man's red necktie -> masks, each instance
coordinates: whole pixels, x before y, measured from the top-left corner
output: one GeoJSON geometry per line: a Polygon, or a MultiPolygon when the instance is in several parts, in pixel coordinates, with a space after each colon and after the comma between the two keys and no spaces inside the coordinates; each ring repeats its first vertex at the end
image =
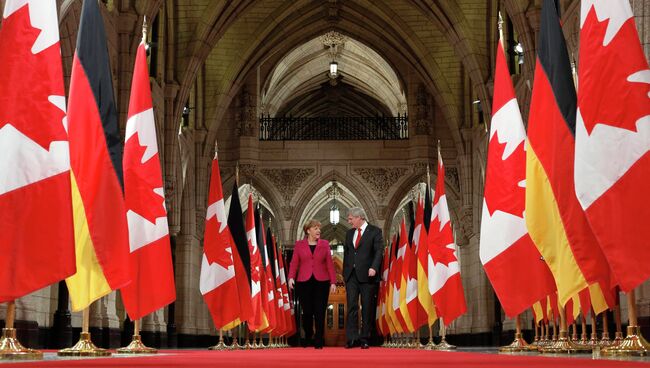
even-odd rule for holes
{"type": "Polygon", "coordinates": [[[362,236],[362,229],[360,228],[359,227],[357,236],[354,246],[355,244],[355,249],[357,249],[360,243],[360,240],[362,236]]]}

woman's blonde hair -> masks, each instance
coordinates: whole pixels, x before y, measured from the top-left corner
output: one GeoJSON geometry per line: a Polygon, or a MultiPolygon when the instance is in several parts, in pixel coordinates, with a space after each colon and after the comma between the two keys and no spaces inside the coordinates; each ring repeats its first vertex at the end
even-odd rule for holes
{"type": "Polygon", "coordinates": [[[315,219],[311,219],[304,224],[303,229],[305,235],[309,235],[307,231],[309,228],[317,226],[318,227],[322,227],[321,222],[315,219]]]}

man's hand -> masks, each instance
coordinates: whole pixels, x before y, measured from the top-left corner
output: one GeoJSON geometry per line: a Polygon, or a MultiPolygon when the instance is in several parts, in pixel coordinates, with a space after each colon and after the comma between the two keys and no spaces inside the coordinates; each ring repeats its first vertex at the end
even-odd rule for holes
{"type": "Polygon", "coordinates": [[[293,289],[294,287],[294,279],[289,279],[288,282],[288,287],[289,289],[293,289]]]}
{"type": "Polygon", "coordinates": [[[369,268],[368,276],[370,277],[374,277],[376,275],[376,271],[372,268],[369,268]]]}
{"type": "Polygon", "coordinates": [[[329,293],[332,294],[334,294],[336,291],[336,286],[335,284],[331,284],[329,289],[329,293]]]}

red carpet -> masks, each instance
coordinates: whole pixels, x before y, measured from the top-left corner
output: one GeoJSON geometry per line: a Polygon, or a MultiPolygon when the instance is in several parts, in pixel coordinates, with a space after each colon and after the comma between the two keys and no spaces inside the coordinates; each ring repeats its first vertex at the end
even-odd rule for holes
{"type": "Polygon", "coordinates": [[[592,360],[590,356],[565,358],[524,355],[507,355],[461,352],[443,352],[412,350],[373,348],[368,350],[335,348],[326,348],[322,350],[295,348],[285,349],[217,352],[201,350],[163,350],[156,356],[96,358],[90,359],[74,358],[58,359],[46,354],[46,361],[17,363],[13,364],[0,363],[0,367],[9,366],[32,367],[206,367],[222,366],[266,368],[325,367],[339,368],[352,367],[404,367],[413,368],[451,365],[455,368],[464,367],[550,367],[554,368],[567,367],[650,367],[648,358],[642,361],[592,360]]]}

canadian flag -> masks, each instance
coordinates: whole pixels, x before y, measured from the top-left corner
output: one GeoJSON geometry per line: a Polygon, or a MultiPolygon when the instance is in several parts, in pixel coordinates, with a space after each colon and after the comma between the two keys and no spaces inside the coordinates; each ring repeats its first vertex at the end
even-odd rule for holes
{"type": "Polygon", "coordinates": [[[284,311],[284,294],[282,288],[282,282],[280,264],[275,237],[268,226],[267,233],[267,240],[272,248],[273,258],[273,263],[275,280],[276,318],[276,327],[273,332],[277,336],[281,336],[288,331],[286,320],[286,315],[284,311]]]}
{"type": "Polygon", "coordinates": [[[248,322],[248,327],[250,331],[257,332],[262,331],[269,326],[268,320],[265,311],[266,295],[263,295],[262,281],[266,287],[266,280],[263,278],[264,272],[260,250],[258,245],[255,224],[255,219],[252,194],[249,194],[246,222],[245,226],[250,258],[251,292],[252,315],[248,322]]]}
{"type": "Polygon", "coordinates": [[[487,275],[508,317],[514,317],[535,303],[555,291],[555,283],[550,270],[528,233],[524,216],[525,198],[526,156],[525,148],[526,134],[510,76],[506,63],[503,47],[499,41],[497,48],[493,108],[485,180],[480,239],[479,255],[487,275]]]}
{"type": "Polygon", "coordinates": [[[71,194],[70,161],[62,67],[56,1],[6,0],[0,34],[0,174],[0,274],[0,302],[10,301],[65,278],[75,273],[75,251],[71,194]]]}
{"type": "Polygon", "coordinates": [[[428,262],[429,292],[435,305],[438,316],[448,325],[466,311],[466,305],[460,272],[460,265],[456,255],[456,246],[454,242],[449,212],[446,199],[444,182],[445,172],[441,155],[438,151],[438,167],[437,180],[433,202],[431,222],[429,229],[428,238],[429,257],[428,262]]]}
{"type": "Polygon", "coordinates": [[[648,223],[650,216],[650,192],[648,184],[650,179],[650,70],[639,40],[632,11],[628,0],[582,0],[581,5],[580,30],[578,105],[576,120],[574,177],[577,196],[609,264],[615,279],[623,291],[630,291],[650,277],[650,248],[647,244],[650,234],[648,223]]]}
{"type": "MultiPolygon", "coordinates": [[[[291,333],[292,327],[292,316],[290,299],[285,271],[284,258],[282,252],[278,252],[276,258],[279,262],[279,266],[280,270],[279,274],[282,293],[283,306],[284,324],[285,328],[284,335],[291,333]]],[[[273,236],[272,238],[277,250],[276,238],[273,236]]]]}
{"type": "Polygon", "coordinates": [[[202,257],[200,280],[200,289],[214,322],[216,328],[226,330],[237,326],[247,318],[241,305],[250,304],[249,289],[240,291],[238,287],[237,276],[246,279],[246,275],[235,266],[235,259],[233,255],[236,251],[233,239],[228,228],[217,152],[212,163],[208,204],[205,226],[204,245],[204,253],[202,257]]]}
{"type": "Polygon", "coordinates": [[[121,289],[125,307],[131,319],[136,320],[174,301],[176,296],[168,226],[161,167],[158,148],[144,40],[137,48],[129,105],[128,117],[126,127],[123,163],[125,199],[127,211],[131,264],[132,283],[121,289]]]}
{"type": "Polygon", "coordinates": [[[262,216],[260,214],[259,219],[259,224],[261,231],[261,240],[262,238],[261,250],[263,250],[264,275],[265,281],[264,279],[265,284],[263,288],[262,288],[266,295],[265,302],[265,309],[269,324],[269,325],[264,332],[269,333],[273,331],[277,328],[277,318],[276,314],[277,308],[277,302],[275,298],[275,286],[271,263],[269,256],[269,246],[267,240],[262,216]]]}
{"type": "MultiPolygon", "coordinates": [[[[404,315],[408,314],[412,329],[410,332],[414,332],[419,327],[425,323],[426,319],[425,313],[418,299],[418,294],[417,249],[420,244],[425,245],[426,241],[420,242],[420,235],[424,228],[416,223],[413,233],[413,244],[410,246],[407,245],[405,250],[404,263],[402,270],[402,276],[401,293],[404,293],[400,297],[400,307],[404,315]],[[418,324],[421,318],[422,322],[418,324]]],[[[424,212],[423,207],[420,199],[417,209],[421,214],[423,220],[424,212]]],[[[420,216],[419,212],[415,217],[420,216]]]]}
{"type": "Polygon", "coordinates": [[[408,314],[408,309],[402,310],[400,307],[402,299],[405,295],[402,291],[402,281],[403,275],[402,270],[404,266],[404,260],[405,254],[408,247],[408,234],[405,225],[405,220],[402,219],[397,245],[397,252],[393,263],[395,266],[392,270],[392,295],[391,306],[395,317],[394,322],[399,325],[398,330],[400,332],[408,332],[414,330],[408,314]]]}

